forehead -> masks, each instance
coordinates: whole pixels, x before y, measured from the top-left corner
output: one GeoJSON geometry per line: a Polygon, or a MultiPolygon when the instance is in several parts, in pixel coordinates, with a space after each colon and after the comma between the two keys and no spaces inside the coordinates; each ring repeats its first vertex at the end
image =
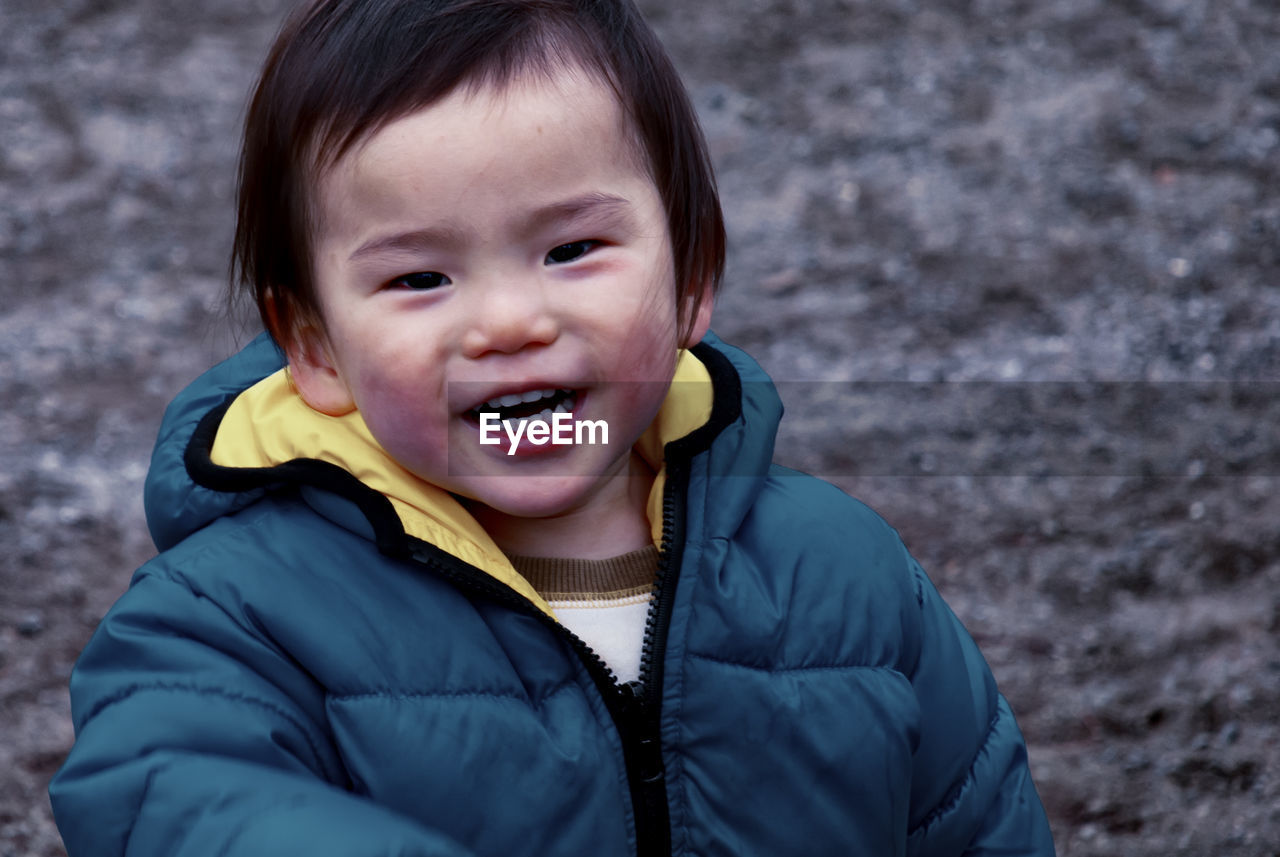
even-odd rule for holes
{"type": "Polygon", "coordinates": [[[443,205],[458,201],[448,194],[482,197],[487,193],[501,196],[534,184],[641,178],[652,187],[650,162],[612,86],[584,69],[573,67],[553,72],[522,74],[503,86],[475,83],[462,85],[435,103],[388,122],[366,135],[327,168],[318,169],[314,188],[318,226],[323,233],[351,205],[377,203],[381,197],[417,194],[424,205],[443,205]],[[456,180],[463,174],[474,180],[465,186],[456,180]]]}

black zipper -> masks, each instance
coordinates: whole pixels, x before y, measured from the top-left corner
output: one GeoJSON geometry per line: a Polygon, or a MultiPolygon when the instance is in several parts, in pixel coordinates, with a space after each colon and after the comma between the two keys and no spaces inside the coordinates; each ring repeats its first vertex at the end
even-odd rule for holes
{"type": "MultiPolygon", "coordinates": [[[[631,738],[634,742],[634,760],[627,758],[628,776],[632,794],[639,857],[671,855],[671,832],[661,738],[661,703],[663,694],[666,645],[685,540],[685,507],[688,472],[685,462],[668,460],[663,497],[663,522],[659,564],[653,594],[646,621],[639,680],[627,685],[623,717],[631,720],[631,738]]],[[[627,736],[623,733],[624,749],[627,745],[627,736]]]]}
{"type": "Polygon", "coordinates": [[[661,705],[666,643],[684,543],[685,527],[684,502],[688,478],[688,467],[668,460],[663,499],[663,521],[659,565],[646,622],[639,681],[622,684],[599,655],[589,645],[512,588],[428,543],[419,542],[409,549],[410,558],[430,566],[460,587],[536,618],[569,643],[583,663],[606,704],[621,741],[635,819],[637,857],[664,857],[671,854],[671,832],[661,740],[661,705]]]}
{"type": "Polygon", "coordinates": [[[620,736],[634,809],[638,857],[663,857],[672,851],[670,823],[661,740],[661,710],[666,644],[685,541],[686,498],[692,457],[709,446],[714,438],[741,415],[742,383],[729,358],[705,342],[691,349],[711,375],[715,394],[709,420],[690,434],[667,444],[664,449],[667,472],[663,501],[663,523],[659,566],[646,625],[639,681],[622,686],[602,659],[583,641],[512,588],[437,547],[407,536],[390,500],[335,464],[311,459],[299,459],[272,466],[253,468],[229,468],[212,463],[211,452],[217,429],[237,393],[231,393],[199,421],[184,451],[184,464],[194,483],[215,491],[234,492],[269,489],[283,485],[311,485],[353,501],[371,524],[380,553],[393,557],[415,560],[433,568],[460,588],[538,619],[574,648],[604,700],[620,736]]]}

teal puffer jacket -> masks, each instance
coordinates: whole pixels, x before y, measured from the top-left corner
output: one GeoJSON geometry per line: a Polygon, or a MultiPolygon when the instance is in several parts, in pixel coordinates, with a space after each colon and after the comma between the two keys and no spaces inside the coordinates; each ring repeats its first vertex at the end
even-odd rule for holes
{"type": "Polygon", "coordinates": [[[406,535],[387,500],[335,466],[310,460],[237,471],[212,464],[210,446],[227,399],[280,367],[280,354],[263,338],[198,379],[168,409],[148,479],[148,517],[160,555],[141,569],[87,646],[71,679],[76,745],[49,790],[70,857],[86,855],[450,855],[611,857],[615,855],[1050,855],[1054,850],[1015,721],[978,650],[891,528],[865,507],[824,482],[770,465],[781,405],[762,371],[747,356],[711,337],[693,351],[711,373],[716,396],[708,424],[667,447],[662,567],[647,634],[642,683],[620,686],[589,648],[515,591],[432,545],[406,535]]]}

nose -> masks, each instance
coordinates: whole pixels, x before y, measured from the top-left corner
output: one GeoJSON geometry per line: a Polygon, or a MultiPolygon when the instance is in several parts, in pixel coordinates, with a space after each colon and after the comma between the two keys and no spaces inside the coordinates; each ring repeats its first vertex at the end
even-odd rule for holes
{"type": "Polygon", "coordinates": [[[469,358],[477,358],[489,353],[513,354],[531,346],[549,345],[555,341],[560,331],[560,325],[553,308],[545,297],[541,284],[515,279],[498,286],[476,290],[470,319],[462,341],[462,352],[469,358]]]}

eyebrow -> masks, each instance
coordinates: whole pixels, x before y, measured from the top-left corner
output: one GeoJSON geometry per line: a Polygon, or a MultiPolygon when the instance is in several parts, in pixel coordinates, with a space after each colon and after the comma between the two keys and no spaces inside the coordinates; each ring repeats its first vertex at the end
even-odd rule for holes
{"type": "MultiPolygon", "coordinates": [[[[549,222],[569,222],[586,216],[611,214],[629,208],[631,204],[626,198],[608,193],[592,192],[537,208],[524,217],[521,232],[532,232],[549,222]]],[[[464,230],[448,225],[426,228],[372,238],[359,246],[348,258],[352,261],[390,251],[419,251],[435,247],[459,245],[465,243],[466,237],[464,230]]]]}
{"type": "Polygon", "coordinates": [[[435,247],[460,245],[465,240],[462,231],[449,226],[440,226],[377,237],[367,241],[350,254],[349,260],[353,261],[391,251],[420,251],[435,247]]]}
{"type": "Polygon", "coordinates": [[[562,222],[574,220],[586,215],[607,214],[630,207],[630,201],[623,197],[601,192],[593,192],[535,209],[527,218],[525,225],[526,230],[532,231],[547,222],[562,222]]]}

